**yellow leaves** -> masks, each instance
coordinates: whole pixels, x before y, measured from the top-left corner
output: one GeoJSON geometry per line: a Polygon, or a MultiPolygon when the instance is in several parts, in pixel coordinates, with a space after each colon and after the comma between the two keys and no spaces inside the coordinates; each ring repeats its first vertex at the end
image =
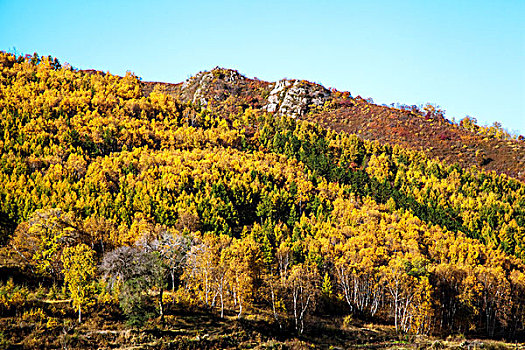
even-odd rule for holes
{"type": "Polygon", "coordinates": [[[56,277],[60,271],[61,266],[60,261],[60,255],[65,246],[77,238],[77,233],[76,224],[73,217],[59,209],[43,209],[35,211],[30,218],[29,222],[20,224],[15,233],[11,243],[12,248],[17,251],[23,262],[35,268],[38,273],[49,274],[56,277]]]}
{"type": "Polygon", "coordinates": [[[53,317],[49,317],[46,323],[46,329],[54,329],[59,326],[58,318],[53,317]]]}
{"type": "Polygon", "coordinates": [[[101,102],[97,99],[92,99],[91,91],[81,90],[75,90],[70,92],[59,97],[55,97],[50,101],[50,105],[56,110],[60,110],[66,114],[71,115],[78,113],[85,112],[88,110],[90,103],[94,103],[96,105],[100,104],[107,103],[107,101],[101,102]]]}
{"type": "Polygon", "coordinates": [[[410,320],[411,324],[410,326],[413,332],[417,334],[428,334],[431,330],[433,323],[434,312],[432,296],[432,290],[433,288],[427,277],[422,277],[417,284],[413,305],[411,307],[410,311],[414,317],[410,320]]]}
{"type": "Polygon", "coordinates": [[[476,266],[480,262],[483,257],[482,252],[487,249],[482,244],[475,240],[469,239],[461,235],[456,238],[456,240],[448,239],[447,246],[448,246],[447,251],[448,253],[446,257],[447,261],[460,265],[465,266],[476,266]]]}
{"type": "Polygon", "coordinates": [[[64,282],[67,286],[73,301],[73,306],[78,307],[79,321],[81,323],[81,309],[86,306],[94,302],[94,298],[95,288],[94,281],[96,269],[95,265],[94,256],[95,252],[83,243],[72,247],[66,247],[63,252],[61,259],[63,263],[64,282]]]}
{"type": "Polygon", "coordinates": [[[477,280],[475,276],[471,273],[466,277],[461,284],[461,292],[459,295],[459,301],[463,304],[467,306],[472,310],[475,315],[480,311],[476,305],[476,302],[480,297],[483,287],[477,280]]]}
{"type": "Polygon", "coordinates": [[[65,168],[71,178],[77,180],[83,177],[87,170],[87,162],[84,156],[75,153],[71,153],[66,161],[65,168]]]}
{"type": "MultiPolygon", "coordinates": [[[[228,233],[238,238],[203,234],[190,254],[191,262],[183,278],[193,299],[217,306],[220,294],[228,307],[240,308],[256,296],[261,276],[272,275],[262,284],[271,288],[300,277],[296,271],[315,274],[313,263],[323,270],[325,291],[330,281],[334,295],[341,295],[353,310],[366,310],[368,316],[382,307],[381,315],[394,315],[394,303],[385,290],[396,280],[406,288],[397,294],[410,306],[406,307],[407,320],[397,311],[402,329],[427,333],[431,316],[440,317],[440,307],[431,300],[431,291],[453,293],[454,306],[469,316],[484,311],[483,298],[493,292],[522,302],[523,264],[457,232],[463,229],[520,256],[525,256],[522,243],[525,232],[520,228],[522,188],[504,177],[449,167],[420,153],[326,130],[313,124],[286,118],[263,117],[261,112],[250,108],[224,118],[223,110],[202,109],[179,105],[171,95],[158,89],[143,97],[139,80],[131,73],[122,78],[106,74],[82,74],[69,69],[53,71],[47,62],[39,66],[23,63],[19,68],[2,67],[0,110],[2,125],[2,165],[0,198],[11,218],[27,218],[37,207],[56,206],[79,213],[85,220],[81,225],[85,242],[107,246],[131,245],[141,238],[158,234],[156,222],[185,233],[198,231],[228,233]],[[316,156],[308,147],[315,147],[331,159],[326,163],[328,176],[319,176],[315,169],[316,156]],[[267,151],[274,142],[280,149],[278,155],[267,151]],[[368,196],[381,197],[381,205],[368,196]],[[454,233],[433,224],[449,227],[454,233]],[[6,84],[8,74],[13,82],[6,84]]],[[[60,268],[61,249],[76,242],[67,239],[75,233],[71,228],[34,226],[20,225],[12,242],[21,258],[47,272],[60,268]]],[[[289,285],[272,301],[277,309],[292,311],[289,285]]],[[[236,99],[230,96],[224,105],[234,111],[236,99]]],[[[428,106],[428,115],[439,113],[435,106],[428,106]]],[[[321,289],[319,275],[311,286],[321,289]]]]}
{"type": "Polygon", "coordinates": [[[136,98],[140,97],[141,93],[141,88],[139,79],[135,75],[129,71],[127,71],[125,76],[121,79],[119,79],[117,89],[116,91],[118,96],[125,99],[136,98]]]}
{"type": "Polygon", "coordinates": [[[254,280],[259,276],[262,263],[262,258],[260,248],[248,235],[241,240],[231,238],[225,235],[217,236],[206,234],[199,238],[199,242],[191,248],[182,278],[187,288],[206,305],[215,305],[215,297],[220,294],[222,311],[224,302],[239,308],[239,314],[242,314],[243,308],[247,306],[254,292],[254,280]]]}
{"type": "Polygon", "coordinates": [[[28,311],[26,311],[22,314],[21,319],[22,321],[35,324],[41,325],[46,321],[47,317],[45,313],[42,308],[36,307],[38,308],[33,308],[28,311]]]}
{"type": "Polygon", "coordinates": [[[411,271],[407,271],[407,267],[411,264],[410,257],[404,257],[398,254],[398,256],[390,260],[388,265],[380,267],[381,282],[388,293],[390,301],[393,306],[393,310],[396,329],[400,329],[406,332],[410,330],[415,325],[420,330],[424,331],[430,323],[430,317],[432,313],[432,309],[430,303],[430,291],[428,281],[425,275],[419,276],[412,274],[411,271]]]}
{"type": "Polygon", "coordinates": [[[333,292],[333,286],[330,277],[328,273],[325,273],[321,287],[321,293],[325,296],[329,298],[332,296],[333,292]]]}
{"type": "Polygon", "coordinates": [[[94,251],[84,244],[79,244],[72,247],[67,247],[65,248],[61,258],[63,263],[63,271],[66,281],[71,285],[86,283],[94,276],[95,272],[94,251]]]}
{"type": "MultiPolygon", "coordinates": [[[[338,198],[344,198],[343,191],[344,193],[344,187],[339,184],[335,182],[328,182],[322,178],[322,181],[318,184],[317,188],[322,198],[332,202],[338,198]]],[[[306,187],[310,189],[313,189],[313,185],[308,181],[306,187]]]]}
{"type": "Polygon", "coordinates": [[[236,302],[241,303],[251,300],[252,296],[255,291],[254,286],[254,281],[260,273],[263,263],[260,248],[252,239],[246,237],[241,240],[234,239],[228,247],[221,252],[221,259],[226,265],[225,275],[229,286],[235,292],[236,302]]]}
{"type": "Polygon", "coordinates": [[[19,311],[24,305],[26,303],[29,292],[29,290],[25,287],[16,286],[11,278],[4,283],[0,283],[0,310],[2,313],[14,311],[18,315],[19,311]]]}

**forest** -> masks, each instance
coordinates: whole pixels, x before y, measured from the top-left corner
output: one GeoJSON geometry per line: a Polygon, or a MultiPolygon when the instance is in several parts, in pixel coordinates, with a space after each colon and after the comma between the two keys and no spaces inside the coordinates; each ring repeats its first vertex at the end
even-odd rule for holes
{"type": "MultiPolygon", "coordinates": [[[[362,322],[390,325],[397,335],[456,336],[524,341],[525,327],[525,183],[510,176],[441,161],[422,151],[366,139],[358,135],[329,129],[309,118],[281,117],[245,103],[232,103],[231,99],[217,106],[181,101],[158,88],[146,94],[142,80],[130,72],[123,77],[101,72],[82,72],[51,57],[21,56],[1,52],[0,57],[0,251],[0,345],[33,348],[66,347],[93,347],[88,338],[73,337],[76,328],[91,322],[116,322],[125,329],[169,328],[174,309],[210,313],[221,319],[249,320],[264,314],[264,324],[276,333],[307,337],[319,319],[332,319],[335,327],[362,322]]],[[[339,97],[355,103],[349,94],[339,97]]]]}

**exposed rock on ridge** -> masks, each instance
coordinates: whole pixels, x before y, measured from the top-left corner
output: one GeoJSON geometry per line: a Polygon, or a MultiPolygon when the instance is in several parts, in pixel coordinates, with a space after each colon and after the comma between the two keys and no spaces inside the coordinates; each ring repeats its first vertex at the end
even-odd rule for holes
{"type": "Polygon", "coordinates": [[[244,107],[260,108],[268,112],[296,117],[301,117],[305,115],[314,107],[323,106],[331,97],[331,91],[320,85],[302,80],[290,80],[284,79],[274,83],[270,83],[256,79],[247,78],[235,70],[215,67],[213,70],[200,72],[177,86],[177,92],[171,91],[167,92],[177,97],[182,102],[189,102],[203,106],[213,105],[217,102],[223,102],[231,96],[236,97],[243,97],[244,107]]]}
{"type": "Polygon", "coordinates": [[[522,138],[518,140],[504,140],[473,132],[449,121],[437,110],[421,110],[414,106],[410,109],[381,106],[358,96],[354,98],[347,92],[331,91],[317,84],[299,80],[281,80],[273,83],[245,77],[235,70],[216,68],[210,71],[201,72],[179,84],[170,84],[150,82],[143,82],[143,92],[146,96],[154,90],[168,93],[181,102],[188,103],[211,109],[216,113],[226,116],[243,112],[247,108],[257,109],[278,115],[286,115],[304,119],[321,124],[333,130],[359,134],[363,138],[424,151],[432,157],[436,157],[450,164],[457,163],[463,167],[476,166],[488,171],[492,170],[525,181],[525,145],[522,138]]]}
{"type": "Polygon", "coordinates": [[[302,116],[308,113],[312,106],[322,106],[331,98],[331,92],[327,89],[320,85],[304,81],[294,80],[281,80],[274,84],[273,88],[268,98],[268,103],[262,109],[272,113],[276,113],[280,115],[288,115],[296,117],[302,116]]]}
{"type": "Polygon", "coordinates": [[[211,71],[200,72],[194,76],[186,80],[181,87],[181,98],[183,102],[190,102],[204,106],[208,105],[211,98],[212,98],[218,101],[223,101],[230,95],[238,95],[241,91],[241,83],[248,79],[235,70],[224,69],[216,67],[211,71]]]}

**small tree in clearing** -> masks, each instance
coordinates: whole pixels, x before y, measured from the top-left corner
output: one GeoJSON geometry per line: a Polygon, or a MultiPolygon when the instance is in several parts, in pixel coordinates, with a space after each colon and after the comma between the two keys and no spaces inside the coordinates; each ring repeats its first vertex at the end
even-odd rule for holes
{"type": "Polygon", "coordinates": [[[66,247],[63,252],[62,258],[64,279],[73,301],[73,305],[78,309],[78,320],[80,324],[82,320],[82,307],[90,304],[93,300],[93,296],[95,291],[95,287],[93,283],[95,274],[94,251],[84,244],[79,244],[72,247],[66,247]]]}

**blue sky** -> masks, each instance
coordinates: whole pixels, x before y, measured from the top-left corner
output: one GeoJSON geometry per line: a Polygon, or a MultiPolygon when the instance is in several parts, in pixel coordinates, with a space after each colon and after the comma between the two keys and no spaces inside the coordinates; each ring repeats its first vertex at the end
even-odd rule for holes
{"type": "Polygon", "coordinates": [[[372,97],[378,103],[437,104],[447,111],[447,117],[458,120],[467,115],[476,117],[479,123],[488,125],[500,120],[508,130],[525,133],[525,0],[475,1],[296,1],[126,1],[14,1],[0,0],[0,50],[6,50],[55,56],[77,68],[94,68],[121,75],[130,70],[147,81],[179,82],[198,72],[218,66],[237,69],[245,75],[271,81],[286,78],[305,79],[365,97],[372,97]]]}

